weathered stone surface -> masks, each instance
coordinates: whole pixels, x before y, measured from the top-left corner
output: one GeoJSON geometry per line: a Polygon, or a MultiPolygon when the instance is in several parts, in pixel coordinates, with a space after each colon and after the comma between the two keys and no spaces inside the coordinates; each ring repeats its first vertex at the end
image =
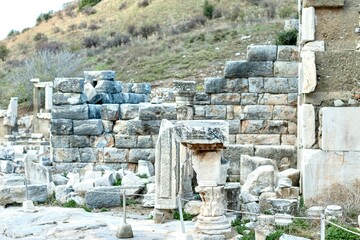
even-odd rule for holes
{"type": "Polygon", "coordinates": [[[88,104],[89,110],[89,119],[101,119],[101,105],[92,104],[88,104]]]}
{"type": "Polygon", "coordinates": [[[360,151],[360,145],[359,130],[357,125],[360,120],[360,107],[332,108],[327,107],[320,110],[322,115],[321,120],[321,130],[322,134],[321,143],[321,147],[323,150],[354,151],[360,151]]]}
{"type": "Polygon", "coordinates": [[[297,112],[296,107],[290,106],[281,106],[277,105],[279,106],[274,106],[273,117],[273,119],[280,120],[287,120],[291,121],[296,122],[297,118],[297,112]]]}
{"type": "Polygon", "coordinates": [[[105,80],[114,80],[116,75],[115,71],[107,70],[104,70],[100,71],[84,71],[84,77],[86,81],[90,81],[105,80]]]}
{"type": "Polygon", "coordinates": [[[137,144],[137,148],[153,148],[155,144],[154,143],[151,135],[146,135],[148,136],[138,136],[137,144]]]}
{"type": "Polygon", "coordinates": [[[142,176],[144,175],[148,177],[154,176],[155,173],[153,164],[151,162],[143,160],[139,160],[138,163],[138,175],[142,176]]]}
{"type": "Polygon", "coordinates": [[[260,211],[263,213],[272,209],[272,205],[268,202],[268,199],[275,198],[276,198],[276,193],[274,192],[265,192],[261,194],[259,198],[259,203],[260,211]]]}
{"type": "Polygon", "coordinates": [[[296,162],[296,148],[293,146],[287,146],[283,145],[281,146],[255,146],[255,156],[263,157],[265,158],[269,158],[275,160],[280,171],[281,170],[286,169],[290,167],[294,167],[294,166],[296,162]]]}
{"type": "Polygon", "coordinates": [[[229,125],[229,134],[236,134],[240,133],[240,121],[238,120],[228,120],[226,121],[229,125]]]}
{"type": "Polygon", "coordinates": [[[0,177],[0,185],[5,186],[19,186],[24,185],[24,177],[18,174],[6,174],[0,177]]]}
{"type": "Polygon", "coordinates": [[[2,173],[9,174],[14,173],[15,169],[14,163],[13,161],[5,160],[0,160],[0,170],[2,173]]]}
{"type": "Polygon", "coordinates": [[[316,21],[315,8],[313,7],[302,8],[302,15],[301,34],[301,43],[303,43],[310,42],[315,40],[315,27],[316,21]]]}
{"type": "Polygon", "coordinates": [[[238,78],[259,77],[269,77],[273,76],[273,70],[274,66],[272,61],[261,61],[257,62],[239,61],[228,61],[226,63],[224,72],[225,78],[238,78]]]}
{"type": "Polygon", "coordinates": [[[211,97],[211,104],[216,105],[226,105],[231,104],[236,105],[240,104],[240,94],[236,93],[220,93],[218,94],[212,94],[211,97]]]}
{"type": "Polygon", "coordinates": [[[122,179],[122,186],[145,186],[145,185],[144,181],[140,177],[136,175],[132,172],[128,172],[122,179]]]}
{"type": "Polygon", "coordinates": [[[288,122],[283,120],[245,120],[241,121],[241,133],[250,134],[287,134],[288,132],[288,122]]]}
{"type": "Polygon", "coordinates": [[[264,145],[279,145],[280,143],[280,134],[237,134],[236,137],[236,143],[239,144],[245,144],[264,145]]]}
{"type": "MultiPolygon", "coordinates": [[[[287,105],[288,103],[288,94],[274,94],[267,93],[263,94],[259,94],[258,101],[258,103],[256,104],[263,105],[287,105]]],[[[296,93],[295,95],[297,96],[296,93]]]]}
{"type": "Polygon", "coordinates": [[[140,160],[144,160],[154,162],[155,160],[155,150],[153,149],[130,149],[129,158],[129,162],[137,162],[140,160]]]}
{"type": "Polygon", "coordinates": [[[121,94],[124,102],[122,103],[137,104],[138,104],[142,102],[147,102],[148,100],[147,95],[143,94],[127,93],[123,93],[121,94]]]}
{"type": "Polygon", "coordinates": [[[240,159],[242,155],[254,155],[254,146],[250,144],[246,144],[248,145],[228,145],[226,149],[224,151],[224,158],[230,162],[229,174],[235,175],[233,174],[239,175],[240,173],[240,159]]]}
{"type": "Polygon", "coordinates": [[[295,135],[281,135],[281,145],[295,145],[297,142],[297,136],[295,135]]]}
{"type": "Polygon", "coordinates": [[[298,64],[297,62],[289,61],[276,61],[274,64],[274,75],[280,77],[297,77],[298,73],[298,64]]]}
{"type": "MultiPolygon", "coordinates": [[[[16,203],[21,203],[26,200],[26,190],[24,185],[22,186],[6,186],[0,187],[0,205],[4,205],[16,203]]],[[[45,202],[47,198],[48,195],[47,186],[46,184],[42,185],[40,184],[34,185],[36,184],[31,184],[33,185],[28,185],[28,199],[29,199],[36,202],[45,202]]]]}
{"type": "Polygon", "coordinates": [[[55,92],[72,93],[82,93],[84,90],[84,79],[82,78],[55,78],[53,87],[55,92]]]}
{"type": "Polygon", "coordinates": [[[68,144],[70,144],[69,139],[70,141],[70,136],[63,136],[51,135],[50,142],[51,140],[51,146],[57,148],[67,148],[71,146],[68,144]]]}
{"type": "Polygon", "coordinates": [[[268,201],[272,206],[275,213],[286,214],[295,215],[298,209],[298,200],[296,199],[268,199],[268,201]]]}
{"type": "Polygon", "coordinates": [[[89,147],[90,145],[90,140],[88,136],[82,136],[73,135],[69,136],[69,147],[72,148],[82,148],[89,147]]]}
{"type": "Polygon", "coordinates": [[[300,87],[300,93],[309,93],[314,91],[317,85],[317,73],[315,61],[315,53],[311,51],[302,51],[301,55],[302,57],[302,65],[300,69],[300,79],[299,83],[300,87]]]}
{"type": "Polygon", "coordinates": [[[119,93],[111,94],[112,102],[114,104],[121,104],[125,103],[125,101],[129,99],[128,95],[126,95],[127,93],[121,92],[123,93],[119,93]],[[125,95],[126,96],[127,99],[125,99],[125,95]]]}
{"type": "Polygon", "coordinates": [[[306,43],[302,49],[302,51],[325,51],[325,42],[323,41],[314,41],[306,43]]]}
{"type": "Polygon", "coordinates": [[[105,173],[104,175],[99,178],[95,179],[95,187],[108,187],[113,186],[113,185],[115,181],[115,177],[114,175],[116,174],[109,173],[105,173]]]}
{"type": "Polygon", "coordinates": [[[205,106],[205,118],[208,119],[225,119],[226,117],[226,106],[224,105],[209,105],[205,106]]]}
{"type": "Polygon", "coordinates": [[[273,166],[269,165],[263,165],[258,167],[248,175],[241,190],[243,192],[251,193],[252,195],[259,196],[262,191],[264,190],[268,191],[272,191],[274,190],[275,170],[273,166]]]}
{"type": "Polygon", "coordinates": [[[121,104],[120,107],[120,119],[126,120],[133,119],[139,116],[139,104],[121,104]]]}
{"type": "MultiPolygon", "coordinates": [[[[69,119],[52,119],[51,122],[50,131],[52,134],[61,135],[68,135],[73,134],[73,121],[69,119]]],[[[65,139],[64,141],[66,141],[65,139]]]]}
{"type": "Polygon", "coordinates": [[[129,158],[129,150],[127,149],[108,148],[107,148],[104,148],[104,162],[107,163],[120,163],[127,162],[129,158]]]}
{"type": "Polygon", "coordinates": [[[310,239],[302,237],[300,237],[296,236],[287,234],[284,234],[280,236],[279,240],[310,240],[310,239]]]}
{"type": "Polygon", "coordinates": [[[114,103],[113,98],[113,94],[109,93],[98,93],[100,100],[95,104],[112,104],[114,103]]]}
{"type": "Polygon", "coordinates": [[[97,208],[99,209],[105,207],[115,207],[120,205],[121,196],[121,192],[120,191],[121,187],[119,186],[114,186],[112,187],[96,187],[90,191],[86,192],[85,197],[87,207],[92,208],[97,208]]]}
{"type": "Polygon", "coordinates": [[[256,93],[241,93],[241,105],[256,105],[258,100],[258,94],[256,93]]]}
{"type": "Polygon", "coordinates": [[[197,92],[194,97],[194,105],[206,105],[210,104],[210,97],[211,95],[204,92],[197,92]]]}
{"type": "Polygon", "coordinates": [[[54,93],[53,96],[53,104],[56,105],[77,105],[85,103],[87,98],[86,99],[86,95],[82,94],[74,93],[54,93]]]}
{"type": "Polygon", "coordinates": [[[205,114],[205,109],[208,107],[204,105],[194,105],[194,120],[200,120],[205,118],[206,112],[205,114]]]}
{"type": "Polygon", "coordinates": [[[73,121],[74,133],[74,134],[79,135],[100,135],[102,134],[104,130],[102,122],[100,119],[91,119],[89,120],[85,120],[81,121],[75,120],[73,121]]]}
{"type": "Polygon", "coordinates": [[[53,151],[53,161],[59,163],[57,162],[69,163],[74,162],[78,162],[80,159],[79,149],[77,148],[54,148],[53,151]]]}
{"type": "Polygon", "coordinates": [[[115,142],[113,134],[109,133],[107,134],[105,134],[97,136],[91,136],[90,139],[90,146],[96,148],[112,147],[115,146],[115,142]]]}
{"type": "Polygon", "coordinates": [[[288,104],[292,106],[297,106],[298,94],[296,93],[289,93],[288,96],[288,104]]]}
{"type": "Polygon", "coordinates": [[[104,129],[104,133],[112,133],[114,125],[114,122],[112,121],[106,120],[102,120],[103,125],[104,129]]]}
{"type": "Polygon", "coordinates": [[[67,119],[80,120],[84,120],[89,119],[89,109],[88,105],[69,105],[65,106],[57,106],[53,107],[51,115],[52,115],[52,119],[67,119]]]}
{"type": "Polygon", "coordinates": [[[15,152],[13,148],[11,147],[0,147],[0,160],[14,160],[15,158],[15,152]]]}
{"type": "Polygon", "coordinates": [[[243,110],[244,118],[242,118],[247,120],[250,119],[262,120],[260,119],[270,119],[272,118],[273,106],[265,105],[248,105],[244,107],[244,112],[243,110]]]}
{"type": "Polygon", "coordinates": [[[300,55],[298,46],[278,45],[277,60],[279,61],[299,61],[300,55]]]}
{"type": "Polygon", "coordinates": [[[240,162],[240,183],[243,184],[246,182],[250,174],[260,166],[271,165],[273,168],[274,173],[277,173],[277,168],[276,163],[274,160],[267,158],[257,157],[246,155],[241,155],[240,162]]]}
{"type": "Polygon", "coordinates": [[[96,85],[95,88],[95,90],[99,93],[119,93],[122,91],[122,87],[120,83],[121,82],[113,81],[103,80],[99,80],[96,85]]]}
{"type": "Polygon", "coordinates": [[[299,137],[299,145],[305,148],[309,148],[312,147],[315,143],[316,137],[315,126],[316,128],[315,121],[315,113],[314,106],[310,104],[303,104],[298,107],[299,115],[298,113],[299,119],[299,126],[301,126],[298,133],[299,137]]]}
{"type": "Polygon", "coordinates": [[[277,57],[277,46],[275,45],[249,45],[247,48],[247,60],[250,61],[275,61],[277,57]]]}
{"type": "Polygon", "coordinates": [[[95,103],[99,102],[101,100],[101,96],[98,94],[93,85],[89,82],[87,82],[84,87],[84,94],[86,97],[87,102],[92,104],[95,103]]]}
{"type": "Polygon", "coordinates": [[[86,192],[91,190],[95,187],[94,186],[95,179],[89,178],[82,180],[82,181],[75,184],[73,186],[74,191],[81,194],[86,193],[86,192]]]}
{"type": "Polygon", "coordinates": [[[102,149],[94,148],[80,148],[79,150],[80,158],[80,162],[88,163],[95,162],[101,162],[103,158],[103,156],[100,156],[99,158],[99,154],[102,155],[103,153],[102,149]]]}
{"type": "Polygon", "coordinates": [[[278,198],[285,199],[298,199],[300,195],[300,191],[299,187],[287,187],[285,188],[281,188],[277,189],[276,193],[276,197],[278,198]]]}
{"type": "Polygon", "coordinates": [[[148,120],[160,120],[162,119],[175,120],[177,115],[176,112],[176,104],[141,104],[139,108],[139,119],[147,121],[148,120]]]}
{"type": "Polygon", "coordinates": [[[239,93],[248,92],[249,90],[249,83],[247,78],[239,78],[237,79],[227,79],[226,82],[226,88],[227,92],[235,92],[239,93]]]}
{"type": "Polygon", "coordinates": [[[226,92],[226,88],[227,82],[224,78],[205,78],[204,83],[204,89],[205,93],[222,93],[226,92]]]}
{"type": "Polygon", "coordinates": [[[286,31],[290,31],[296,29],[298,32],[299,30],[299,19],[287,19],[286,21],[285,19],[284,30],[286,31]]]}
{"type": "Polygon", "coordinates": [[[101,118],[104,120],[115,121],[119,120],[120,113],[120,109],[119,104],[103,104],[101,107],[101,118]]]}
{"type": "Polygon", "coordinates": [[[304,6],[305,8],[310,7],[339,7],[344,6],[344,0],[334,0],[330,1],[324,0],[304,0],[304,6]]]}
{"type": "Polygon", "coordinates": [[[249,92],[252,93],[263,93],[265,91],[264,88],[264,79],[261,77],[252,77],[248,79],[249,83],[249,92]]]}
{"type": "Polygon", "coordinates": [[[190,201],[186,203],[184,207],[184,212],[195,216],[195,215],[199,215],[200,213],[200,209],[202,202],[200,201],[190,201]]]}
{"type": "Polygon", "coordinates": [[[149,83],[134,83],[131,88],[131,92],[133,93],[142,94],[150,94],[151,92],[151,84],[149,83]]]}
{"type": "Polygon", "coordinates": [[[280,94],[281,93],[296,93],[298,88],[298,82],[297,78],[283,78],[279,77],[277,78],[264,78],[264,88],[263,86],[265,92],[270,93],[280,94]]]}
{"type": "Polygon", "coordinates": [[[137,136],[126,135],[122,134],[118,134],[116,135],[115,136],[115,146],[118,148],[136,148],[137,146],[137,136]]]}
{"type": "MultiPolygon", "coordinates": [[[[248,212],[256,214],[260,214],[260,209],[259,205],[255,202],[251,202],[246,204],[241,204],[241,211],[248,212]]],[[[254,215],[243,215],[243,218],[249,220],[255,221],[257,217],[254,215]]]]}

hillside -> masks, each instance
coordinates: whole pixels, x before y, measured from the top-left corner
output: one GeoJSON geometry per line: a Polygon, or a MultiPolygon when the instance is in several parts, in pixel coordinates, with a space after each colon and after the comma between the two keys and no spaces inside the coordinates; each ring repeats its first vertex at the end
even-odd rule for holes
{"type": "MultiPolygon", "coordinates": [[[[66,5],[63,10],[52,14],[50,19],[44,20],[34,27],[8,37],[2,42],[10,51],[5,61],[0,63],[0,78],[4,83],[0,89],[0,93],[5,96],[0,104],[4,107],[9,97],[20,92],[22,102],[31,102],[31,95],[29,91],[28,79],[35,77],[49,81],[54,76],[58,76],[62,73],[55,73],[51,75],[39,74],[35,68],[33,72],[19,73],[24,61],[34,55],[38,51],[48,50],[54,53],[60,49],[74,55],[81,60],[79,66],[71,72],[71,76],[80,76],[83,70],[98,70],[111,69],[117,72],[118,80],[126,82],[131,81],[138,82],[149,81],[156,85],[160,84],[165,85],[175,79],[191,79],[201,82],[205,76],[222,75],[223,68],[225,61],[245,58],[247,44],[266,44],[273,43],[277,32],[281,31],[283,27],[283,19],[296,16],[296,0],[213,0],[208,2],[215,7],[211,19],[203,16],[204,2],[197,0],[103,0],[93,7],[87,7],[79,11],[77,3],[73,2],[66,5]]],[[[65,59],[62,63],[70,64],[72,60],[65,59]]]]}

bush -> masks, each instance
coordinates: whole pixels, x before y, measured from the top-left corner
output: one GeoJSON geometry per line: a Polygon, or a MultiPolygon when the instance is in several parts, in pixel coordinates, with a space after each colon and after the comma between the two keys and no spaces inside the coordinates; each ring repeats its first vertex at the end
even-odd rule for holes
{"type": "Polygon", "coordinates": [[[188,21],[177,25],[170,28],[170,33],[174,35],[188,32],[195,28],[199,26],[204,26],[207,20],[207,18],[203,16],[197,16],[199,17],[195,17],[188,21]]]}
{"type": "MultiPolygon", "coordinates": [[[[326,228],[325,234],[325,238],[328,240],[359,240],[360,238],[360,237],[352,233],[346,231],[337,227],[332,225],[328,225],[326,228]]],[[[351,231],[356,232],[360,234],[360,232],[358,229],[351,227],[345,226],[341,226],[351,231]]],[[[338,222],[337,224],[339,224],[338,222]]]]}
{"type": "MultiPolygon", "coordinates": [[[[192,215],[183,211],[183,220],[186,221],[191,221],[194,217],[194,215],[192,215]]],[[[175,210],[174,213],[173,218],[176,220],[180,220],[180,214],[178,210],[175,210]]]]}
{"type": "Polygon", "coordinates": [[[8,33],[7,37],[10,38],[19,34],[19,31],[13,29],[8,33]]]}
{"type": "Polygon", "coordinates": [[[73,31],[77,29],[77,25],[76,24],[72,24],[68,26],[68,31],[73,31]]]}
{"type": "Polygon", "coordinates": [[[263,2],[262,4],[263,8],[265,8],[266,17],[269,19],[274,19],[276,15],[276,6],[274,2],[268,0],[268,1],[263,2]]]}
{"type": "Polygon", "coordinates": [[[159,24],[154,25],[150,24],[146,24],[146,25],[141,26],[139,30],[139,32],[142,36],[143,37],[146,39],[157,31],[160,31],[160,27],[159,24]]]}
{"type": "Polygon", "coordinates": [[[90,6],[86,6],[82,8],[81,12],[85,14],[86,15],[91,15],[96,13],[96,9],[90,6]]]}
{"type": "Polygon", "coordinates": [[[41,41],[37,43],[36,46],[35,45],[37,51],[48,51],[53,52],[55,53],[63,50],[63,44],[59,42],[54,41],[48,42],[41,42],[41,41]]]}
{"type": "Polygon", "coordinates": [[[89,25],[88,28],[89,30],[93,31],[101,28],[100,27],[100,26],[97,25],[93,23],[89,25]]]}
{"type": "Polygon", "coordinates": [[[127,2],[124,2],[120,4],[119,9],[120,10],[126,9],[128,5],[127,6],[127,2]]]}
{"type": "Polygon", "coordinates": [[[138,3],[138,7],[145,7],[149,6],[150,3],[149,0],[139,0],[138,3]]]}
{"type": "Polygon", "coordinates": [[[285,7],[284,7],[280,9],[279,10],[279,17],[282,18],[288,18],[294,13],[295,16],[296,12],[292,10],[292,8],[288,6],[287,6],[285,7]]]}
{"type": "Polygon", "coordinates": [[[247,2],[253,5],[254,5],[258,6],[261,2],[263,0],[246,0],[247,2]]]}
{"type": "Polygon", "coordinates": [[[73,2],[71,2],[64,4],[65,15],[69,17],[75,17],[76,15],[75,11],[74,11],[77,7],[77,2],[75,1],[73,2]]]}
{"type": "Polygon", "coordinates": [[[33,40],[36,41],[42,41],[44,42],[48,40],[47,36],[43,33],[38,33],[34,36],[33,40]]]}
{"type": "Polygon", "coordinates": [[[211,19],[213,15],[214,10],[214,6],[207,1],[209,0],[205,0],[203,7],[203,15],[209,19],[211,19]]]}
{"type": "Polygon", "coordinates": [[[297,41],[297,36],[298,32],[295,28],[294,30],[286,31],[279,32],[276,37],[276,45],[296,45],[297,41]]]}
{"type": "Polygon", "coordinates": [[[87,28],[87,23],[86,22],[82,22],[80,23],[79,23],[77,27],[79,28],[77,29],[83,29],[87,28]]]}
{"type": "Polygon", "coordinates": [[[84,7],[92,7],[99,3],[100,2],[102,1],[100,0],[80,0],[78,7],[80,12],[84,7]]]}
{"type": "Polygon", "coordinates": [[[0,44],[0,59],[3,61],[5,61],[10,52],[10,51],[6,46],[2,44],[1,46],[0,44]]]}
{"type": "Polygon", "coordinates": [[[223,17],[222,16],[222,10],[218,8],[215,8],[215,9],[212,14],[212,18],[215,19],[223,17]]]}
{"type": "Polygon", "coordinates": [[[95,35],[87,37],[85,37],[83,41],[83,45],[87,48],[90,48],[95,47],[95,48],[99,45],[100,41],[100,37],[95,35]]]}
{"type": "Polygon", "coordinates": [[[131,24],[129,25],[128,25],[127,29],[128,33],[132,36],[137,36],[138,34],[137,29],[136,31],[136,26],[132,24],[131,24]]]}
{"type": "Polygon", "coordinates": [[[54,33],[58,33],[61,32],[61,28],[55,26],[55,27],[52,28],[52,32],[54,33]]]}
{"type": "Polygon", "coordinates": [[[40,24],[43,20],[44,21],[46,22],[53,17],[53,11],[49,11],[48,13],[42,13],[37,17],[36,21],[36,25],[40,24]]]}

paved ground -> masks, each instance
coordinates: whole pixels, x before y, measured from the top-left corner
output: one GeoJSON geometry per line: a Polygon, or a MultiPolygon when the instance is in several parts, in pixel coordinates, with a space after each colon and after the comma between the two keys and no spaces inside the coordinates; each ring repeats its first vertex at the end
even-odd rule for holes
{"type": "MultiPolygon", "coordinates": [[[[39,205],[34,213],[24,212],[21,207],[16,207],[0,208],[0,240],[18,239],[35,240],[49,240],[53,239],[74,240],[78,239],[99,240],[111,240],[116,239],[116,232],[118,227],[122,222],[122,215],[113,211],[109,212],[90,213],[78,208],[43,207],[39,205]]],[[[135,240],[175,239],[180,232],[180,221],[174,221],[163,224],[155,224],[153,220],[148,220],[146,214],[128,214],[127,222],[132,226],[135,240]]],[[[186,221],[186,231],[192,234],[194,233],[194,222],[186,221]]]]}

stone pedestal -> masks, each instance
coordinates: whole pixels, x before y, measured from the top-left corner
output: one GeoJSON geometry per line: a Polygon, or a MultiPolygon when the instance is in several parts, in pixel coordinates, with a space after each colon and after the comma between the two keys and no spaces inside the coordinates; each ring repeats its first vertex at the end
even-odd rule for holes
{"type": "Polygon", "coordinates": [[[194,110],[193,106],[194,98],[196,91],[196,82],[194,81],[174,81],[175,93],[176,106],[177,114],[177,119],[180,120],[193,120],[194,116],[194,110]]]}

